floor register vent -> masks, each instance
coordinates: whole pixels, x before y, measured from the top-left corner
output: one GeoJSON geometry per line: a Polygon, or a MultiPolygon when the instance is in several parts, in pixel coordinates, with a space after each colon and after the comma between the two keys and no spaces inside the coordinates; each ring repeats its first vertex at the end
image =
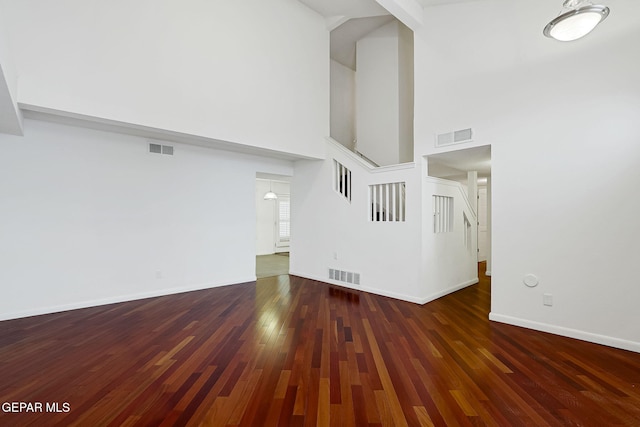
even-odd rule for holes
{"type": "Polygon", "coordinates": [[[333,280],[339,281],[356,285],[360,285],[360,274],[358,273],[344,271],[330,268],[329,271],[329,278],[333,280]]]}

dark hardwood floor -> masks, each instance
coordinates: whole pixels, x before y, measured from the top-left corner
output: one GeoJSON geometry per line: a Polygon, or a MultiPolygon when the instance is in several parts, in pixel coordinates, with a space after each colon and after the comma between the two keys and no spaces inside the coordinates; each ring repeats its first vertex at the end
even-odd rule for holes
{"type": "Polygon", "coordinates": [[[491,283],[482,275],[480,283],[423,306],[340,288],[296,277],[279,276],[239,285],[11,321],[0,322],[0,401],[7,410],[12,402],[42,403],[42,412],[0,412],[0,426],[240,425],[247,426],[280,425],[384,426],[388,425],[593,426],[640,426],[640,354],[620,350],[487,321],[491,283]],[[59,412],[47,412],[47,404],[57,403],[59,412]]]}

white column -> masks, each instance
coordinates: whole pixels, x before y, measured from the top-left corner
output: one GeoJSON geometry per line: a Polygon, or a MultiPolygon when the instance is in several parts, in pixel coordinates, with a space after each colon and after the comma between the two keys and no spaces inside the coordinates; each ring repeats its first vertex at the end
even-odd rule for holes
{"type": "Polygon", "coordinates": [[[467,181],[468,195],[469,201],[474,212],[477,216],[478,209],[478,205],[477,201],[478,197],[477,171],[469,171],[467,174],[467,181]]]}

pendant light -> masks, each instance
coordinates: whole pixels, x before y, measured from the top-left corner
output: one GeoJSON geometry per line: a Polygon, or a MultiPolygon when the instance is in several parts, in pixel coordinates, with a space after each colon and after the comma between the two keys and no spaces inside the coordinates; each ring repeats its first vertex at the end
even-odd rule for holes
{"type": "Polygon", "coordinates": [[[562,7],[567,10],[554,19],[545,26],[543,33],[546,37],[552,38],[561,41],[573,41],[585,36],[589,33],[601,22],[609,15],[609,8],[601,5],[594,5],[585,0],[565,0],[562,7]]]}
{"type": "Polygon", "coordinates": [[[272,186],[272,181],[270,181],[270,190],[264,196],[264,200],[276,200],[277,198],[276,192],[275,194],[272,190],[271,184],[272,186]]]}

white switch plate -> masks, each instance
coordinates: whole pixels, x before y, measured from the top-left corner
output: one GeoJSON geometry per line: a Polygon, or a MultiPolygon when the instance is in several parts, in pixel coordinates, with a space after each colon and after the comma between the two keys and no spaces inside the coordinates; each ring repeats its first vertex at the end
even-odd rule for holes
{"type": "Polygon", "coordinates": [[[552,294],[543,294],[543,304],[546,306],[552,306],[553,304],[553,299],[552,294]]]}

